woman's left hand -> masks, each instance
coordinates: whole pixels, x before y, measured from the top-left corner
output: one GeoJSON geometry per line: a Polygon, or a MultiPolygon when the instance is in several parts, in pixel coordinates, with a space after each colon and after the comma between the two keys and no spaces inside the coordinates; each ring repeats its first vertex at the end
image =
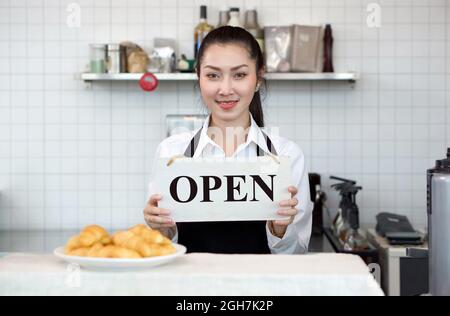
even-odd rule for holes
{"type": "Polygon", "coordinates": [[[297,206],[299,202],[295,197],[298,193],[298,189],[293,186],[289,187],[289,191],[292,197],[290,200],[282,201],[279,205],[284,208],[288,208],[290,209],[278,210],[277,213],[278,215],[285,216],[289,216],[290,218],[289,220],[281,221],[269,221],[269,227],[271,228],[272,232],[275,236],[279,238],[283,238],[286,232],[288,226],[293,223],[295,217],[298,213],[297,206]]]}

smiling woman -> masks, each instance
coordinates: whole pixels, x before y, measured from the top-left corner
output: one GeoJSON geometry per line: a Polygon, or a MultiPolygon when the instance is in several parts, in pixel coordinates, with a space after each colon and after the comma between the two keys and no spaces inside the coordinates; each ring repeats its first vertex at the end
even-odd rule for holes
{"type": "Polygon", "coordinates": [[[272,200],[273,179],[263,179],[257,173],[253,179],[241,179],[233,173],[233,177],[218,178],[188,179],[178,176],[178,182],[173,182],[170,188],[171,196],[163,197],[158,190],[157,185],[151,182],[149,186],[150,198],[144,213],[147,223],[153,228],[161,230],[165,235],[187,247],[190,252],[265,254],[269,253],[280,254],[306,253],[311,234],[312,212],[308,175],[302,151],[294,142],[263,130],[264,120],[260,91],[265,71],[263,54],[259,45],[254,36],[242,28],[227,26],[211,31],[203,41],[197,57],[197,73],[201,95],[210,115],[201,129],[192,134],[176,135],[162,142],[158,150],[157,159],[184,156],[190,158],[206,157],[219,158],[277,156],[291,158],[292,168],[289,173],[295,185],[285,188],[290,200],[276,201],[273,213],[283,217],[283,220],[254,221],[220,221],[220,217],[208,218],[217,222],[183,222],[175,223],[171,217],[172,211],[159,207],[163,198],[177,200],[188,206],[198,197],[211,204],[209,213],[214,217],[214,207],[220,205],[211,193],[223,185],[228,195],[225,202],[230,205],[241,201],[252,206],[263,201],[255,201],[267,196],[272,200]],[[189,183],[188,196],[177,196],[180,181],[189,183]],[[255,196],[254,188],[263,190],[255,196]],[[244,184],[250,185],[250,189],[243,189],[244,184]]]}
{"type": "Polygon", "coordinates": [[[209,34],[200,48],[197,61],[197,72],[201,94],[204,101],[211,113],[212,119],[211,125],[222,128],[232,122],[237,126],[249,126],[248,112],[250,112],[259,127],[264,127],[264,117],[261,102],[260,87],[264,79],[264,58],[259,46],[250,33],[241,28],[231,27],[222,27],[209,34]]]}
{"type": "MultiPolygon", "coordinates": [[[[244,80],[249,78],[248,72],[250,68],[248,64],[244,64],[231,68],[231,74],[228,74],[221,69],[213,66],[207,65],[204,68],[206,73],[205,77],[210,80],[205,80],[203,85],[206,89],[201,90],[206,93],[208,90],[208,88],[212,90],[215,89],[213,83],[219,83],[229,78],[232,80],[241,81],[239,87],[242,88],[246,88],[245,84],[248,84],[248,80],[246,81],[244,80]]],[[[237,95],[233,98],[229,99],[223,98],[226,94],[224,87],[219,87],[219,89],[222,89],[222,95],[214,101],[225,110],[229,110],[233,108],[238,104],[240,100],[239,95],[237,95]]],[[[230,54],[237,53],[235,54],[246,55],[241,52],[238,51],[242,49],[240,47],[236,47],[230,46],[224,48],[219,46],[215,46],[212,48],[219,49],[225,49],[226,52],[230,54]]],[[[253,91],[251,91],[254,84],[254,80],[250,80],[250,96],[253,91]]],[[[246,91],[242,91],[244,93],[244,97],[246,91]]]]}

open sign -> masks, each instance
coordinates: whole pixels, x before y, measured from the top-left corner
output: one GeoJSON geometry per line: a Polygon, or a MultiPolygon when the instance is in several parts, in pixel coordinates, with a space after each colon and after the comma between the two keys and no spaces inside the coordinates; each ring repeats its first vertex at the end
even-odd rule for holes
{"type": "Polygon", "coordinates": [[[287,200],[291,198],[288,188],[292,184],[290,159],[286,157],[281,157],[275,160],[271,157],[255,157],[253,158],[221,158],[212,160],[211,158],[182,158],[177,160],[172,164],[168,164],[169,159],[160,159],[154,175],[153,182],[157,191],[163,195],[163,200],[159,203],[161,208],[170,209],[172,218],[177,222],[239,221],[283,220],[287,218],[278,215],[276,211],[280,209],[279,203],[283,200],[287,200]]]}
{"type": "MultiPolygon", "coordinates": [[[[203,197],[201,200],[202,203],[214,203],[211,199],[211,192],[221,190],[223,183],[226,187],[226,200],[223,202],[242,202],[246,201],[251,202],[257,202],[261,201],[256,198],[256,189],[257,185],[273,202],[274,198],[274,180],[277,175],[269,175],[265,176],[269,179],[270,184],[265,183],[262,176],[256,175],[250,175],[252,183],[252,193],[253,198],[249,198],[249,193],[247,193],[242,198],[241,184],[246,184],[247,179],[245,175],[224,175],[224,180],[216,176],[201,176],[199,180],[203,197]]],[[[188,176],[180,176],[173,180],[170,185],[170,190],[171,198],[180,203],[190,203],[196,198],[199,191],[199,186],[196,180],[188,176]],[[189,188],[188,199],[184,200],[180,199],[179,184],[183,179],[187,180],[187,187],[189,188]]]]}

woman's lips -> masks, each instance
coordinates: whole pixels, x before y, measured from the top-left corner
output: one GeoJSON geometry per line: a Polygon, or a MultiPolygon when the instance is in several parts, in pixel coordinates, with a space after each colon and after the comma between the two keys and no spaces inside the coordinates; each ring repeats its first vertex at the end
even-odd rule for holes
{"type": "Polygon", "coordinates": [[[233,108],[237,105],[239,101],[216,101],[221,108],[225,110],[229,110],[233,108]]]}

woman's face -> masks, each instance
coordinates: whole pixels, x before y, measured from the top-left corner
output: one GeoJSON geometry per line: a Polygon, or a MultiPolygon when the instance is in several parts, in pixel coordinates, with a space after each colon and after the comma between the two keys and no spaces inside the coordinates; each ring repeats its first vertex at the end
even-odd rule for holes
{"type": "Polygon", "coordinates": [[[250,58],[248,51],[240,45],[235,44],[219,45],[216,44],[209,47],[205,52],[202,59],[199,78],[201,94],[204,101],[214,118],[223,122],[230,122],[238,120],[248,115],[250,103],[253,99],[258,82],[258,77],[256,67],[256,62],[250,58]]]}

